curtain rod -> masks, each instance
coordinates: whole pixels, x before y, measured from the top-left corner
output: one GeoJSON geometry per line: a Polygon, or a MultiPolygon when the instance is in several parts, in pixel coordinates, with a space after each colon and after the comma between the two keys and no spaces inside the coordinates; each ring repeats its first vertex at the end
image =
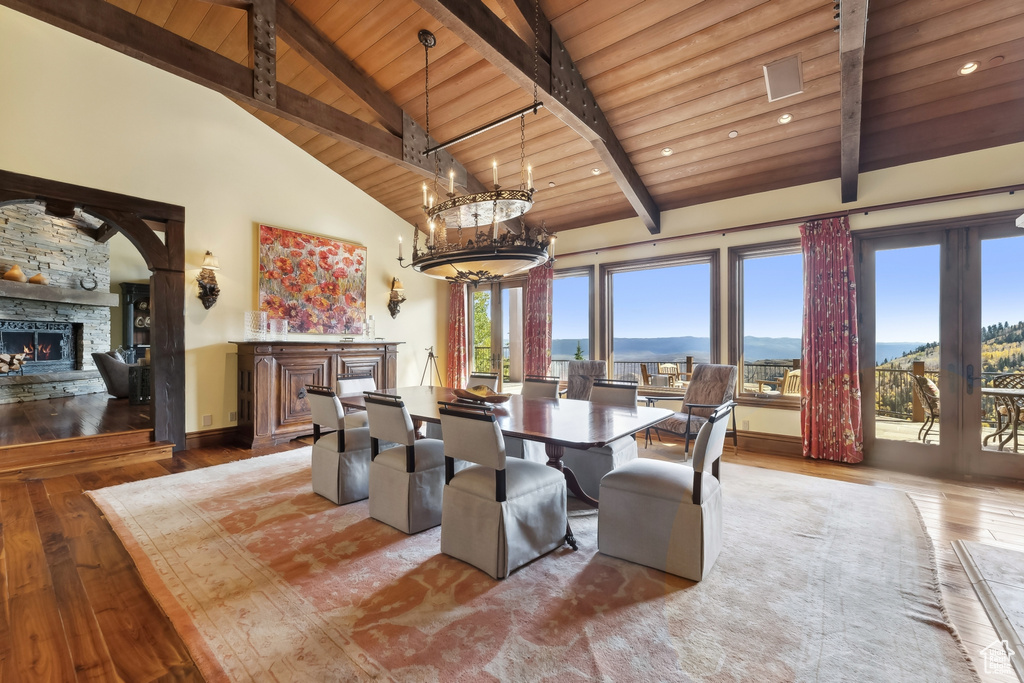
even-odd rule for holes
{"type": "Polygon", "coordinates": [[[605,251],[611,251],[634,247],[706,236],[751,231],[794,224],[798,224],[840,216],[850,216],[854,214],[875,212],[928,204],[1006,193],[1011,194],[1024,189],[1024,183],[1006,186],[889,203],[825,213],[712,230],[648,240],[559,254],[557,258],[562,258],[605,251]]]}

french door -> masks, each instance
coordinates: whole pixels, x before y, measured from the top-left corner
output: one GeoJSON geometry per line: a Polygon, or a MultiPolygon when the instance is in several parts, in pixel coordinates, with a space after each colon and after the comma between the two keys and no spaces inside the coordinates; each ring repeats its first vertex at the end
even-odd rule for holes
{"type": "Polygon", "coordinates": [[[1024,270],[1024,231],[1014,228],[1014,215],[997,215],[861,233],[857,236],[859,259],[860,358],[866,461],[871,464],[918,472],[1024,478],[1024,399],[990,391],[995,388],[1024,388],[1024,299],[1019,288],[1024,270]]]}
{"type": "Polygon", "coordinates": [[[471,341],[470,366],[471,372],[497,373],[499,377],[499,390],[515,391],[523,380],[524,357],[523,338],[525,278],[507,278],[497,283],[479,284],[469,288],[471,341]]]}

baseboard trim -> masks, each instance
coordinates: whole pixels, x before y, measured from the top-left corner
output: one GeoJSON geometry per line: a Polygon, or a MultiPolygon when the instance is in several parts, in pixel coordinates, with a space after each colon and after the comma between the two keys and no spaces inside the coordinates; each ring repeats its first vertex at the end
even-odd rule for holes
{"type": "Polygon", "coordinates": [[[779,455],[791,457],[803,457],[802,437],[796,436],[739,430],[738,433],[739,449],[773,455],[779,455]]]}
{"type": "Polygon", "coordinates": [[[186,449],[217,447],[221,446],[236,445],[236,427],[225,427],[221,428],[189,432],[186,435],[186,449]]]}

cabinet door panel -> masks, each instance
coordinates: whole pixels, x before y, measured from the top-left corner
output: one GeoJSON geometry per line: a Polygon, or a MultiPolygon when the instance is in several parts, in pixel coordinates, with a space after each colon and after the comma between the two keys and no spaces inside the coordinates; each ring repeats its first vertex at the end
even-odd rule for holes
{"type": "Polygon", "coordinates": [[[339,373],[368,373],[372,375],[378,388],[382,388],[381,360],[381,356],[363,356],[345,357],[339,357],[339,373]]]}
{"type": "Polygon", "coordinates": [[[310,384],[322,386],[333,386],[329,370],[330,362],[328,358],[318,359],[278,359],[279,380],[277,389],[282,392],[277,403],[280,411],[279,425],[286,425],[309,422],[311,418],[311,410],[305,396],[305,386],[310,384]]]}

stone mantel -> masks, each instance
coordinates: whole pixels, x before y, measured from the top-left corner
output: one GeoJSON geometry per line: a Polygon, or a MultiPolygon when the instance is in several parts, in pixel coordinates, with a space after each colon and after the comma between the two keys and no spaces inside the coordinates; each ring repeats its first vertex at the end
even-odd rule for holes
{"type": "Polygon", "coordinates": [[[113,293],[101,291],[93,291],[46,285],[0,280],[0,297],[13,298],[78,305],[94,306],[115,307],[119,306],[119,296],[113,293]]]}

